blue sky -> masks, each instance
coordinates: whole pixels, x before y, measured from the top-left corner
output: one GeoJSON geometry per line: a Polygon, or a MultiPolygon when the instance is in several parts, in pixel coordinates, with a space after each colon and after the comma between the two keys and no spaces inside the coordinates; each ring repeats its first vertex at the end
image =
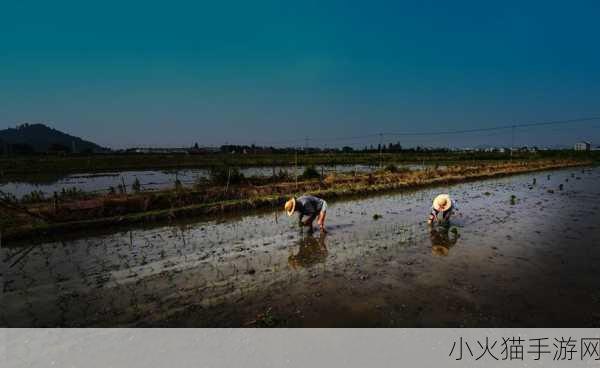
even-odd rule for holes
{"type": "MultiPolygon", "coordinates": [[[[341,137],[393,131],[414,132],[497,126],[513,123],[566,119],[600,115],[599,1],[540,2],[424,1],[407,2],[391,1],[299,1],[142,2],[18,1],[3,4],[0,15],[0,129],[24,122],[46,122],[54,127],[114,148],[137,145],[170,146],[203,144],[278,142],[309,137],[341,137]]],[[[600,143],[600,122],[523,130],[517,133],[517,144],[572,144],[573,140],[586,139],[600,143]]],[[[406,144],[449,145],[509,144],[509,131],[469,135],[393,138],[406,144]]],[[[351,144],[359,146],[378,142],[377,138],[343,142],[322,142],[330,145],[351,144]]]]}

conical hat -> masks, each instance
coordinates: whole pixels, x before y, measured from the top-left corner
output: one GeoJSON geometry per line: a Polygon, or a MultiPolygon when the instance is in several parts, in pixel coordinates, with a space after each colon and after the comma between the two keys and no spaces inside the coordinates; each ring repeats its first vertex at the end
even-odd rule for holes
{"type": "Polygon", "coordinates": [[[287,215],[291,217],[293,214],[295,210],[296,205],[296,201],[295,198],[292,198],[285,203],[284,209],[287,213],[287,215]]]}
{"type": "Polygon", "coordinates": [[[445,211],[449,209],[452,205],[452,203],[449,195],[447,194],[440,194],[434,199],[433,204],[433,208],[437,211],[445,211]]]}

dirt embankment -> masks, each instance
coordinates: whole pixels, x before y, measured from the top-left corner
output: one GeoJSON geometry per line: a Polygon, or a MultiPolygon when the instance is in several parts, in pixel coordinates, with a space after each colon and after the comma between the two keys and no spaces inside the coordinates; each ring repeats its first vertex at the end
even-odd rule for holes
{"type": "Polygon", "coordinates": [[[584,165],[589,165],[590,161],[560,160],[540,160],[536,161],[517,161],[492,164],[480,163],[414,171],[389,169],[367,174],[332,175],[322,178],[300,181],[267,183],[261,182],[246,182],[236,185],[219,186],[209,185],[189,189],[181,188],[157,192],[144,192],[132,194],[116,194],[66,201],[51,200],[27,205],[2,206],[0,210],[4,220],[0,222],[3,241],[23,240],[50,235],[62,235],[72,232],[120,225],[166,221],[195,216],[202,216],[260,208],[275,208],[290,196],[302,193],[310,193],[328,199],[409,189],[435,185],[445,185],[470,180],[476,180],[528,172],[584,165]]]}

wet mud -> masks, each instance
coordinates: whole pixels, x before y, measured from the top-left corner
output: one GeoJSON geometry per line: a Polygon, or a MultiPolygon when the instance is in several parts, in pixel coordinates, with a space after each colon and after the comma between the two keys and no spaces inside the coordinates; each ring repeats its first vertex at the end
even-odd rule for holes
{"type": "Polygon", "coordinates": [[[558,171],[530,173],[511,177],[333,203],[329,207],[327,235],[298,230],[296,218],[289,218],[281,212],[267,212],[225,221],[200,222],[182,226],[134,230],[79,239],[1,249],[3,292],[0,315],[0,325],[19,327],[84,326],[261,327],[398,327],[492,326],[553,327],[569,326],[596,327],[600,326],[600,225],[600,168],[572,168],[558,171]],[[427,227],[426,218],[434,195],[445,191],[458,201],[458,209],[448,226],[427,227]]]}

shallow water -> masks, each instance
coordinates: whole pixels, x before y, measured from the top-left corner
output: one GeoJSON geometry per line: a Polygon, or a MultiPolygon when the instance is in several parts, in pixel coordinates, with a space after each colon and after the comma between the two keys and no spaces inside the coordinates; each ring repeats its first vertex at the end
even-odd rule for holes
{"type": "MultiPolygon", "coordinates": [[[[22,178],[0,179],[0,191],[11,194],[19,199],[33,191],[41,191],[46,197],[50,196],[55,192],[75,188],[85,192],[108,192],[110,187],[117,188],[124,183],[129,189],[137,177],[143,190],[156,190],[173,188],[177,179],[185,185],[192,185],[199,179],[205,179],[209,177],[209,169],[194,169],[192,170],[164,171],[157,170],[113,172],[109,173],[84,174],[76,174],[60,177],[48,178],[44,180],[39,178],[22,178]]],[[[296,167],[249,167],[240,169],[241,173],[247,177],[267,177],[273,175],[274,169],[276,174],[281,170],[287,172],[291,175],[295,175],[296,167]]],[[[364,173],[376,170],[378,166],[360,165],[338,165],[336,166],[316,166],[317,170],[326,174],[333,172],[347,173],[352,172],[364,173]]],[[[422,169],[424,165],[400,165],[413,169],[422,169]]],[[[300,165],[297,170],[298,175],[302,174],[306,167],[300,165]]]]}
{"type": "Polygon", "coordinates": [[[597,220],[600,213],[600,168],[587,168],[528,174],[504,178],[329,204],[327,236],[298,231],[295,220],[277,213],[253,215],[226,222],[202,222],[182,227],[160,227],[29,247],[2,248],[3,288],[1,323],[6,326],[240,326],[257,324],[257,315],[273,314],[277,323],[292,326],[528,326],[595,325],[600,319],[596,311],[600,305],[600,228],[597,220]],[[450,228],[426,226],[425,221],[433,196],[445,191],[458,201],[459,211],[453,216],[450,228]],[[568,321],[563,310],[575,313],[568,321]]]}

